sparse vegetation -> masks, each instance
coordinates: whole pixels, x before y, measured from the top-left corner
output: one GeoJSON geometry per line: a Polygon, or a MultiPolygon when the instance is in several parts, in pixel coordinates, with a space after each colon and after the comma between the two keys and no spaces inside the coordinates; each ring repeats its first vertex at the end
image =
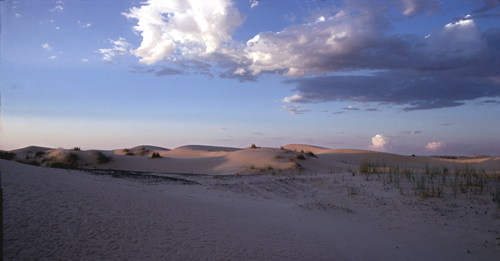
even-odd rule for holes
{"type": "Polygon", "coordinates": [[[78,155],[74,153],[69,153],[64,157],[63,162],[54,162],[49,165],[49,167],[55,168],[72,169],[76,169],[78,166],[78,162],[80,159],[78,155]]]}
{"type": "Polygon", "coordinates": [[[105,155],[100,151],[96,153],[97,160],[99,164],[105,164],[111,161],[112,159],[112,158],[105,155]]]}
{"type": "Polygon", "coordinates": [[[14,153],[4,151],[0,151],[0,159],[9,160],[11,160],[15,158],[16,154],[14,153]]]}
{"type": "Polygon", "coordinates": [[[161,155],[157,152],[153,152],[151,158],[161,158],[161,155]]]}
{"type": "Polygon", "coordinates": [[[75,152],[76,151],[80,151],[81,150],[80,147],[74,147],[75,152]]]}
{"type": "Polygon", "coordinates": [[[300,160],[304,160],[307,159],[303,156],[305,155],[300,154],[296,154],[295,157],[296,159],[300,160]]]}
{"type": "Polygon", "coordinates": [[[309,151],[308,151],[304,153],[307,154],[305,155],[312,157],[316,157],[317,159],[317,157],[313,152],[309,151]]]}
{"type": "Polygon", "coordinates": [[[254,144],[253,144],[249,147],[252,149],[254,149],[259,148],[254,144]]]}
{"type": "Polygon", "coordinates": [[[422,199],[434,197],[441,197],[452,196],[456,198],[460,193],[469,199],[478,196],[484,196],[486,192],[491,192],[494,201],[500,209],[500,175],[496,174],[488,174],[483,170],[479,170],[472,168],[467,165],[461,168],[456,167],[452,173],[446,166],[434,167],[427,165],[423,168],[416,168],[400,167],[399,165],[386,167],[385,165],[374,162],[365,161],[360,164],[359,169],[361,173],[366,175],[366,180],[369,181],[373,174],[377,174],[377,180],[381,181],[385,185],[392,185],[399,189],[401,194],[408,193],[408,189],[412,190],[413,194],[422,199]]]}
{"type": "Polygon", "coordinates": [[[134,153],[130,152],[128,152],[124,155],[129,156],[134,156],[134,153]]]}

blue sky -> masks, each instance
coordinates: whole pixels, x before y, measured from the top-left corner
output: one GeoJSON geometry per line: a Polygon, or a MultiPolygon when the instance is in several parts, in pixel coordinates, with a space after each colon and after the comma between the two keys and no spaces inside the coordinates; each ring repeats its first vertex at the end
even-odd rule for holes
{"type": "Polygon", "coordinates": [[[1,96],[0,149],[7,150],[33,145],[52,147],[112,149],[148,144],[171,148],[191,144],[246,147],[252,144],[273,147],[294,143],[302,143],[334,148],[369,149],[401,154],[500,155],[500,0],[453,1],[426,0],[332,1],[265,0],[161,1],[1,1],[1,96]]]}

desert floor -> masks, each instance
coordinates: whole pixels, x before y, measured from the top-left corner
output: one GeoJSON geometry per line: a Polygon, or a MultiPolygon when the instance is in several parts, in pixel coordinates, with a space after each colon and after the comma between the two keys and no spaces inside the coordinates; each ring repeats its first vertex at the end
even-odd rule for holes
{"type": "MultiPolygon", "coordinates": [[[[85,157],[87,152],[79,150],[82,169],[58,169],[0,160],[1,179],[3,192],[3,260],[304,260],[497,260],[500,255],[500,222],[498,205],[494,200],[499,184],[500,159],[495,157],[449,158],[414,157],[349,150],[331,150],[295,145],[284,149],[222,149],[190,146],[173,150],[165,150],[149,147],[148,151],[161,151],[162,159],[151,159],[149,154],[132,156],[121,155],[121,150],[104,152],[114,158],[105,168],[85,157]],[[287,155],[297,155],[300,148],[313,150],[315,155],[302,159],[283,159],[287,155]],[[372,170],[362,170],[367,162],[384,162],[372,170]],[[469,184],[466,172],[475,172],[469,184]],[[442,172],[443,167],[450,170],[448,174],[442,172]],[[154,172],[162,169],[162,164],[168,171],[154,172]],[[396,163],[401,169],[393,170],[396,163]]],[[[15,151],[24,159],[42,148],[15,151]]],[[[57,152],[62,160],[70,151],[45,149],[45,154],[57,152]]]]}

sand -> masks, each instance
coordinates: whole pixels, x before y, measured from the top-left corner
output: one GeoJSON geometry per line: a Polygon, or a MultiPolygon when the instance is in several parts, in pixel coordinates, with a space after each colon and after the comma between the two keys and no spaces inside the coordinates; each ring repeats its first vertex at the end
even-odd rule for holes
{"type": "Polygon", "coordinates": [[[278,148],[232,148],[192,145],[173,149],[145,146],[100,152],[113,158],[106,164],[97,163],[95,150],[81,151],[32,147],[13,151],[19,161],[44,161],[40,167],[11,161],[0,160],[4,206],[4,260],[305,260],[496,260],[500,254],[500,224],[499,211],[492,197],[499,182],[494,177],[500,175],[500,158],[482,156],[460,157],[415,157],[359,150],[338,150],[293,144],[278,148]],[[444,168],[452,171],[467,168],[488,177],[483,191],[479,193],[479,186],[467,186],[467,191],[454,194],[451,186],[443,186],[443,195],[423,196],[414,190],[415,182],[403,178],[435,175],[436,190],[443,175],[436,172],[444,168]],[[78,169],[61,169],[44,167],[50,162],[63,161],[70,152],[79,155],[78,169]],[[361,165],[368,162],[387,172],[396,165],[412,174],[395,174],[373,173],[368,175],[360,173],[361,165]],[[157,151],[162,158],[150,158],[157,151]],[[398,179],[398,187],[388,179],[398,179]],[[437,173],[425,173],[426,168],[437,173]]]}

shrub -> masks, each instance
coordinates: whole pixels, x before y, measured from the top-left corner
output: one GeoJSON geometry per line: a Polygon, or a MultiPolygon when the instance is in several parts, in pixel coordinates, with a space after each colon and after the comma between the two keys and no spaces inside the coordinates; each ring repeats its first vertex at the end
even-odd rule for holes
{"type": "Polygon", "coordinates": [[[254,149],[259,148],[254,144],[252,144],[250,148],[254,149]]]}
{"type": "Polygon", "coordinates": [[[9,160],[11,160],[15,158],[16,154],[14,153],[4,151],[0,151],[0,159],[9,160]]]}
{"type": "Polygon", "coordinates": [[[46,154],[45,153],[44,151],[38,151],[35,153],[35,157],[40,157],[46,154]]]}
{"type": "Polygon", "coordinates": [[[150,157],[153,158],[161,158],[161,155],[157,152],[153,152],[152,156],[150,157]]]}
{"type": "Polygon", "coordinates": [[[58,168],[62,168],[71,169],[77,168],[79,159],[79,157],[77,154],[73,153],[69,153],[64,157],[63,162],[55,162],[50,165],[50,167],[58,168]]]}
{"type": "Polygon", "coordinates": [[[296,159],[301,160],[305,160],[306,158],[301,154],[296,154],[295,157],[296,159]]]}
{"type": "Polygon", "coordinates": [[[134,153],[130,152],[128,152],[124,155],[130,156],[134,156],[134,153]]]}
{"type": "Polygon", "coordinates": [[[309,151],[308,150],[305,154],[311,157],[317,157],[313,152],[309,151]]]}
{"type": "Polygon", "coordinates": [[[80,151],[81,150],[80,147],[74,147],[75,152],[76,151],[80,151]]]}
{"type": "Polygon", "coordinates": [[[112,158],[105,155],[101,152],[97,152],[96,154],[97,160],[99,164],[104,164],[110,162],[112,158]]]}

